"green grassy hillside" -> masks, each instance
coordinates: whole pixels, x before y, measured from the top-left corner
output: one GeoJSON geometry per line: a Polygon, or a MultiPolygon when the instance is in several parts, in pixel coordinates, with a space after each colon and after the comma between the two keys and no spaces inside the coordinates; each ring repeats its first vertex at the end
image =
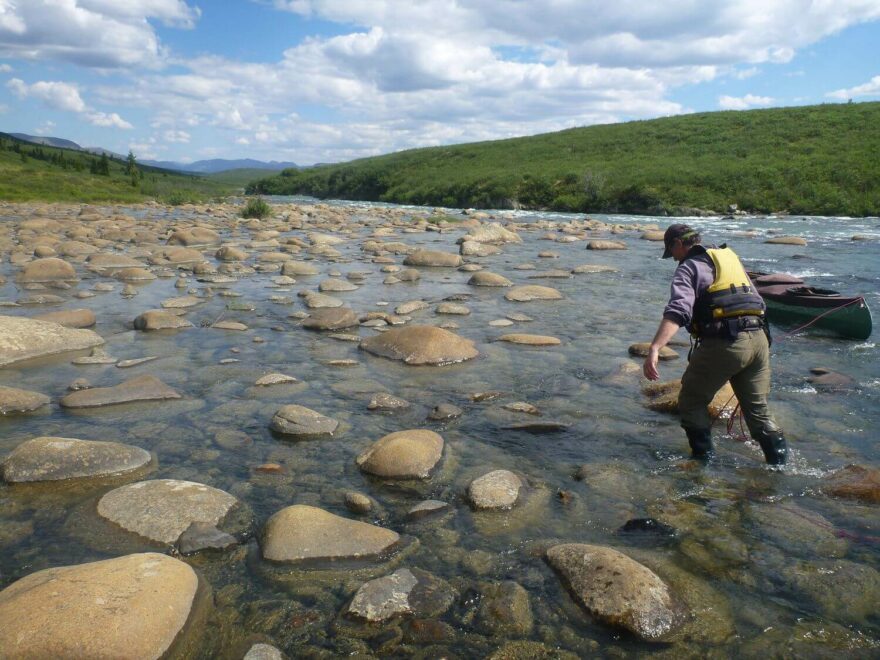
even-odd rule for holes
{"type": "Polygon", "coordinates": [[[519,207],[573,211],[596,211],[646,213],[679,212],[689,207],[724,211],[730,203],[756,212],[785,211],[808,214],[880,215],[880,103],[861,103],[729,112],[716,112],[566,130],[532,137],[415,150],[303,170],[285,170],[278,176],[261,179],[249,185],[247,192],[269,194],[307,194],[312,196],[462,207],[501,208],[519,207]]]}
{"type": "Polygon", "coordinates": [[[19,201],[139,202],[153,199],[171,203],[196,202],[227,195],[235,191],[236,185],[202,176],[188,175],[138,164],[135,178],[126,170],[127,162],[108,157],[105,170],[99,173],[95,169],[101,169],[101,157],[80,151],[33,144],[0,133],[0,200],[19,201]]]}
{"type": "Polygon", "coordinates": [[[256,180],[279,172],[258,168],[239,168],[205,175],[211,181],[228,185],[236,188],[240,190],[244,189],[247,184],[256,180]]]}

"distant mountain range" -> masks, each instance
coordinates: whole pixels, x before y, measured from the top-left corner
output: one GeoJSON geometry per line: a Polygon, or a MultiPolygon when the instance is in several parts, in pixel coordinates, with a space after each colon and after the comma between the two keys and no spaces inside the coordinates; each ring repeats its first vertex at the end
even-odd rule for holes
{"type": "MultiPolygon", "coordinates": [[[[201,160],[188,163],[142,159],[138,159],[138,162],[151,166],[178,171],[208,174],[243,168],[276,171],[289,168],[299,168],[297,164],[290,162],[271,161],[267,162],[247,158],[245,159],[217,159],[201,160]]],[[[32,143],[99,154],[105,153],[109,156],[125,159],[127,155],[120,154],[98,147],[83,147],[73,141],[62,138],[52,137],[36,136],[20,133],[7,133],[11,136],[32,143]]]]}

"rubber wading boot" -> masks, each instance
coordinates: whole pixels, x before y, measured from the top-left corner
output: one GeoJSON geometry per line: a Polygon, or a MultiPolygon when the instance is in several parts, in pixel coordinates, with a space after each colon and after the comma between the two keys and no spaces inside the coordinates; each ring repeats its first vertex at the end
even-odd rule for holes
{"type": "Polygon", "coordinates": [[[699,429],[684,427],[691,449],[693,458],[706,460],[714,454],[710,429],[699,429]]]}
{"type": "Polygon", "coordinates": [[[784,465],[787,460],[787,444],[783,433],[778,430],[760,433],[756,440],[762,449],[768,465],[784,465]]]}

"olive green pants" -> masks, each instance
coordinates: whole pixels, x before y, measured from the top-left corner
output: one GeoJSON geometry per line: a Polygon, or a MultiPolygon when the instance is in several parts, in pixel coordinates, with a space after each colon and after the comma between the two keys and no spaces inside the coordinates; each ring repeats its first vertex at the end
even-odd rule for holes
{"type": "Polygon", "coordinates": [[[720,388],[729,380],[738,400],[747,425],[753,438],[757,438],[762,434],[777,431],[778,427],[768,409],[767,400],[770,391],[771,377],[769,346],[765,333],[759,330],[739,333],[735,341],[725,337],[710,337],[703,339],[694,350],[687,368],[682,378],[682,386],[679,398],[681,425],[686,428],[708,430],[713,422],[706,408],[720,388]]]}

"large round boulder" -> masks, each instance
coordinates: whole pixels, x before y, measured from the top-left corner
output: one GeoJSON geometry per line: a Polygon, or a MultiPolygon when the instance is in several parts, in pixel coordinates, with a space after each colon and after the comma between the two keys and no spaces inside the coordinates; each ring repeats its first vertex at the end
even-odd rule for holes
{"type": "Polygon", "coordinates": [[[400,537],[396,532],[370,524],[341,517],[319,508],[305,505],[292,505],[277,512],[267,521],[261,540],[262,556],[267,560],[281,562],[293,562],[312,559],[331,560],[373,558],[391,550],[400,542],[400,537]]]}
{"type": "Polygon", "coordinates": [[[62,259],[53,257],[49,257],[41,259],[37,259],[26,264],[18,276],[18,280],[22,282],[35,283],[57,281],[68,281],[76,279],[76,272],[73,266],[62,259]]]}
{"type": "MultiPolygon", "coordinates": [[[[45,569],[19,579],[0,593],[0,655],[11,658],[154,658],[164,657],[192,615],[197,602],[198,576],[187,563],[158,553],[142,553],[78,565],[45,569]]],[[[201,626],[190,626],[193,633],[199,633],[201,626]]]]}
{"type": "Polygon", "coordinates": [[[444,445],[443,437],[433,431],[422,429],[413,429],[391,433],[381,438],[359,455],[356,461],[361,470],[376,476],[399,479],[425,479],[441,459],[444,445]]]}
{"type": "Polygon", "coordinates": [[[358,315],[351,309],[346,307],[337,307],[333,308],[319,308],[312,312],[302,323],[303,328],[315,330],[337,330],[357,326],[359,323],[358,315]]]}
{"type": "Polygon", "coordinates": [[[547,559],[578,602],[595,618],[609,625],[623,628],[647,641],[662,641],[677,629],[683,621],[683,612],[665,582],[651,570],[622,553],[607,547],[583,544],[562,544],[554,546],[547,551],[547,559]]]}
{"type": "Polygon", "coordinates": [[[89,348],[103,344],[104,340],[96,333],[90,330],[66,328],[56,323],[31,319],[22,317],[0,316],[0,367],[15,363],[22,360],[89,348]]]}
{"type": "Polygon", "coordinates": [[[507,278],[501,275],[487,271],[480,271],[473,274],[467,284],[474,286],[499,287],[508,287],[512,285],[512,282],[507,278]]]}
{"type": "Polygon", "coordinates": [[[93,441],[59,437],[37,437],[19,444],[0,465],[0,472],[4,481],[11,483],[57,481],[71,479],[95,478],[128,473],[147,466],[152,461],[150,453],[138,447],[115,442],[93,441]]]}
{"type": "Polygon", "coordinates": [[[190,228],[180,229],[172,233],[167,242],[170,245],[197,246],[220,245],[220,237],[218,233],[210,229],[202,227],[194,227],[190,228]]]}
{"type": "Polygon", "coordinates": [[[392,329],[361,341],[360,348],[375,355],[405,362],[410,365],[428,365],[441,366],[465,361],[474,358],[479,354],[472,341],[461,337],[447,330],[431,326],[414,325],[406,327],[392,329]]]}
{"type": "Polygon", "coordinates": [[[133,483],[110,491],[99,500],[97,510],[100,516],[126,530],[157,543],[174,544],[193,522],[206,523],[216,526],[220,525],[230,512],[239,502],[235,497],[224,491],[200,483],[169,479],[159,479],[133,483]]]}
{"type": "Polygon", "coordinates": [[[463,264],[463,260],[461,256],[453,253],[431,250],[419,250],[407,256],[404,261],[404,265],[418,267],[457,267],[463,264]]]}

